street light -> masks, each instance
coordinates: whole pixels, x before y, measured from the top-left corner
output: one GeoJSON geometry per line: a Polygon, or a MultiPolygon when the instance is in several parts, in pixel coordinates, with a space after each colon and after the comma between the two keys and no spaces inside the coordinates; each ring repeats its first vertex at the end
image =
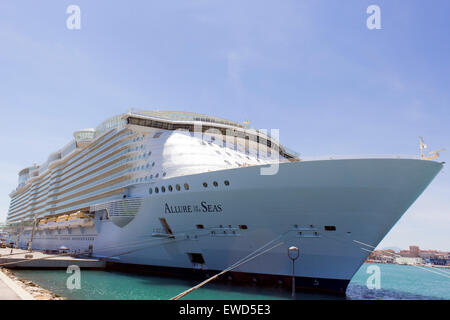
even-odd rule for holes
{"type": "Polygon", "coordinates": [[[292,246],[288,248],[288,255],[289,257],[292,261],[292,297],[295,298],[295,260],[298,259],[299,255],[299,250],[297,247],[293,246],[292,246]]]}

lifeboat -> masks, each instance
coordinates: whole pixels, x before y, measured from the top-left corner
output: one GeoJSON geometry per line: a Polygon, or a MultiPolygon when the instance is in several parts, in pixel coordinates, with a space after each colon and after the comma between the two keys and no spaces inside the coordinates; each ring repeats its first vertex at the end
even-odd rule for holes
{"type": "Polygon", "coordinates": [[[40,219],[38,224],[37,227],[38,230],[43,230],[47,228],[48,228],[47,221],[49,219],[45,218],[42,218],[44,219],[40,219]]]}
{"type": "Polygon", "coordinates": [[[47,223],[46,225],[48,229],[56,229],[57,227],[56,217],[52,217],[52,218],[47,219],[47,223]]]}
{"type": "Polygon", "coordinates": [[[93,226],[94,222],[92,218],[85,214],[84,212],[79,211],[77,212],[69,215],[68,222],[68,228],[85,227],[89,227],[93,226]]]}
{"type": "Polygon", "coordinates": [[[67,227],[68,225],[68,221],[69,215],[62,215],[57,218],[56,221],[57,228],[62,229],[67,227]]]}

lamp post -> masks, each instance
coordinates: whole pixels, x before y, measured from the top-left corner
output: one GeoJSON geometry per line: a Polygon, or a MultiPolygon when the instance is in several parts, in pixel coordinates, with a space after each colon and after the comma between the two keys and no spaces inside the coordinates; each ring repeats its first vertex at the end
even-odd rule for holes
{"type": "Polygon", "coordinates": [[[293,246],[292,246],[288,248],[288,254],[289,258],[292,260],[292,298],[295,298],[295,260],[298,259],[299,255],[299,250],[297,247],[293,246]]]}

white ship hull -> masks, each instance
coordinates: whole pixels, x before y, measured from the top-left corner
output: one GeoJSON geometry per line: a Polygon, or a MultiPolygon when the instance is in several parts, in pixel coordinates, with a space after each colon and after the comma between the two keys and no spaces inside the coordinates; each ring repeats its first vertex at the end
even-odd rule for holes
{"type": "MultiPolygon", "coordinates": [[[[259,166],[218,171],[167,179],[156,185],[142,184],[130,196],[144,199],[135,217],[123,227],[119,227],[110,219],[100,219],[100,214],[96,214],[94,227],[36,231],[33,241],[33,249],[56,249],[62,245],[74,250],[86,251],[92,244],[93,256],[104,257],[113,262],[157,267],[161,270],[189,270],[201,268],[206,271],[221,271],[274,239],[282,240],[283,244],[237,268],[235,272],[283,279],[292,275],[292,263],[287,254],[287,247],[296,246],[300,249],[300,258],[296,261],[295,274],[299,279],[298,285],[344,292],[349,281],[367,257],[433,179],[442,167],[441,163],[411,159],[349,159],[341,160],[305,161],[280,164],[280,171],[274,175],[261,175],[259,166]],[[149,195],[149,187],[182,184],[188,180],[191,187],[189,191],[167,191],[149,195]],[[198,263],[199,254],[205,263],[198,263]],[[164,218],[168,225],[162,224],[160,218],[164,218]],[[209,183],[207,189],[202,186],[203,182],[209,183]],[[224,184],[225,180],[230,182],[229,187],[224,184]],[[213,181],[219,182],[216,188],[213,181]]],[[[20,238],[22,247],[29,241],[30,233],[25,232],[20,238]]]]}

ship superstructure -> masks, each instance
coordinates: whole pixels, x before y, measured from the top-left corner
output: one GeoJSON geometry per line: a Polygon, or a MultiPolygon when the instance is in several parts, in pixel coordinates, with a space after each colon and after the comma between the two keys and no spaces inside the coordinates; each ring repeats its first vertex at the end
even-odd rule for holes
{"type": "Polygon", "coordinates": [[[74,140],[62,149],[51,154],[46,163],[23,169],[19,174],[19,186],[10,194],[11,200],[7,223],[29,222],[33,219],[73,213],[78,211],[87,212],[92,205],[125,198],[129,187],[139,183],[151,183],[172,177],[259,164],[268,164],[271,158],[255,152],[258,148],[257,144],[266,144],[269,155],[274,144],[283,159],[294,159],[294,155],[287,154],[282,147],[269,137],[254,130],[249,130],[237,123],[205,115],[182,112],[150,111],[151,112],[130,113],[114,117],[104,122],[95,129],[80,130],[74,133],[74,140]],[[227,129],[234,141],[216,140],[217,135],[226,136],[227,129]],[[195,125],[203,130],[197,138],[194,134],[195,125]]]}

